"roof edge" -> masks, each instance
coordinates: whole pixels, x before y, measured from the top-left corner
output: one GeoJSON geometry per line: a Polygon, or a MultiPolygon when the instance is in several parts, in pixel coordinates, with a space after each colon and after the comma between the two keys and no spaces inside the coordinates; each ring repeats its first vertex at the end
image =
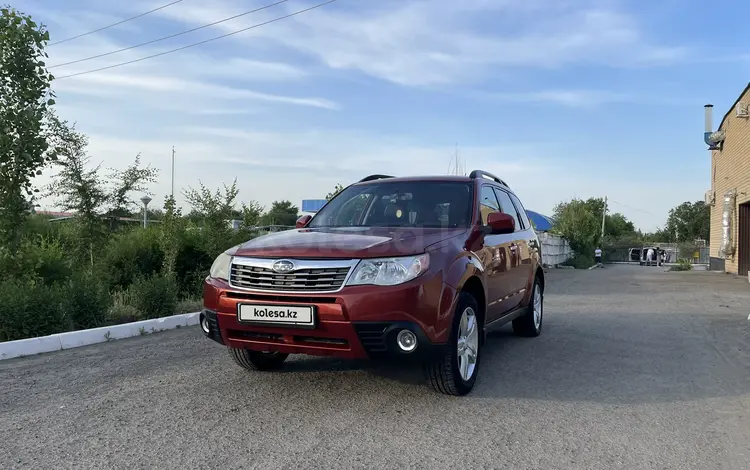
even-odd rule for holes
{"type": "Polygon", "coordinates": [[[750,91],[750,83],[749,81],[744,90],[740,93],[735,101],[730,107],[722,119],[719,126],[718,125],[717,131],[721,129],[724,124],[731,113],[735,108],[740,101],[744,95],[750,91]]]}

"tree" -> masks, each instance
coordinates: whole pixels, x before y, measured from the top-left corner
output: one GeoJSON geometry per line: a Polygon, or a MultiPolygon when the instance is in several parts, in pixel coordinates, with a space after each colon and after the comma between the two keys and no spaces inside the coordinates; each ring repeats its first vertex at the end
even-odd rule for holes
{"type": "Polygon", "coordinates": [[[630,221],[622,214],[617,213],[605,216],[605,236],[610,238],[617,239],[627,236],[631,236],[636,233],[634,224],[630,221]]]}
{"type": "Polygon", "coordinates": [[[49,39],[49,34],[44,25],[37,25],[31,18],[9,7],[0,8],[0,233],[11,254],[15,255],[28,211],[29,198],[39,191],[33,187],[33,179],[41,173],[43,168],[55,158],[55,151],[49,151],[46,135],[46,120],[54,103],[54,96],[49,87],[54,77],[48,72],[44,59],[48,56],[44,51],[49,39]]]}
{"type": "Polygon", "coordinates": [[[700,238],[709,242],[710,232],[710,207],[705,204],[703,200],[695,202],[685,202],[670,210],[665,229],[666,232],[672,234],[672,238],[682,242],[693,241],[700,238]]]}
{"type": "Polygon", "coordinates": [[[345,188],[341,185],[342,184],[337,183],[332,192],[328,193],[325,197],[326,200],[329,201],[345,188]]]}
{"type": "Polygon", "coordinates": [[[262,218],[262,223],[265,225],[275,225],[294,226],[299,216],[299,209],[286,199],[282,201],[274,201],[270,209],[262,218]]]}
{"type": "Polygon", "coordinates": [[[243,228],[248,229],[256,226],[260,223],[263,213],[264,207],[255,201],[252,201],[248,204],[242,203],[242,224],[243,228]]]}
{"type": "Polygon", "coordinates": [[[233,217],[235,209],[235,202],[238,192],[235,179],[230,186],[224,185],[223,193],[218,188],[214,193],[199,181],[200,189],[189,188],[183,191],[183,195],[192,209],[191,215],[209,236],[203,238],[205,244],[204,251],[212,256],[216,256],[224,250],[226,241],[231,238],[231,228],[229,222],[233,217]]]}
{"type": "Polygon", "coordinates": [[[554,209],[554,215],[555,223],[552,230],[567,239],[572,249],[578,254],[587,254],[593,251],[596,244],[600,241],[601,235],[601,212],[597,215],[592,208],[593,202],[574,199],[568,202],[558,204],[554,209]]]}
{"type": "Polygon", "coordinates": [[[163,272],[165,276],[172,277],[176,276],[176,264],[179,248],[179,238],[184,229],[184,223],[180,209],[176,204],[174,197],[170,195],[166,197],[164,205],[164,214],[162,220],[160,243],[164,256],[163,272]]]}
{"type": "Polygon", "coordinates": [[[90,157],[87,153],[88,139],[65,121],[52,117],[50,121],[50,140],[58,156],[54,163],[58,170],[52,181],[47,187],[46,196],[55,198],[55,202],[62,210],[76,212],[76,221],[81,229],[81,241],[93,264],[93,254],[94,248],[106,233],[102,220],[105,215],[122,216],[130,215],[128,207],[135,203],[131,198],[131,191],[145,191],[146,184],[155,180],[156,170],[149,168],[143,169],[139,168],[139,158],[124,171],[113,170],[107,179],[109,187],[100,175],[100,165],[90,168],[90,157]],[[117,208],[106,211],[106,206],[117,208]]]}
{"type": "Polygon", "coordinates": [[[139,201],[134,200],[131,196],[132,193],[145,193],[151,195],[147,189],[147,185],[156,181],[158,170],[149,166],[141,169],[140,162],[140,153],[137,154],[133,163],[124,170],[111,169],[109,180],[113,182],[113,187],[109,196],[109,201],[110,209],[107,215],[115,217],[128,217],[132,215],[134,209],[138,213],[139,201]]]}
{"type": "Polygon", "coordinates": [[[103,237],[105,232],[100,216],[108,197],[104,184],[99,175],[99,165],[91,169],[87,169],[91,158],[85,153],[88,141],[85,135],[77,132],[65,122],[53,118],[51,140],[59,156],[54,165],[60,169],[46,189],[45,196],[54,197],[56,204],[64,211],[73,211],[76,215],[76,221],[81,231],[79,239],[80,243],[79,248],[88,255],[91,264],[93,265],[93,248],[103,237]]]}

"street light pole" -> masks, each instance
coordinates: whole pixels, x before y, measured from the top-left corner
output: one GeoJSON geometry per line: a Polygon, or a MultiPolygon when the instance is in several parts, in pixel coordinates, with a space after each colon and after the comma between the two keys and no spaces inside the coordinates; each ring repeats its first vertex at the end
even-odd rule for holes
{"type": "Polygon", "coordinates": [[[142,196],[141,200],[143,204],[143,227],[146,228],[147,226],[147,210],[148,204],[153,200],[148,196],[142,196]]]}

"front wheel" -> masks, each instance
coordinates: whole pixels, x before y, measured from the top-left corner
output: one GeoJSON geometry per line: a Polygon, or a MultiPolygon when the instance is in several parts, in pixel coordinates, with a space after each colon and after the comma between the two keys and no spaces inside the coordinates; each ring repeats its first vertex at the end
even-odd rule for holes
{"type": "Polygon", "coordinates": [[[532,290],[530,301],[523,315],[513,320],[512,324],[514,332],[519,336],[534,337],[541,335],[543,320],[543,291],[539,278],[535,278],[532,290]]]}
{"type": "Polygon", "coordinates": [[[287,354],[276,352],[264,352],[230,347],[228,350],[235,363],[248,370],[261,371],[269,371],[281,369],[288,356],[287,354]]]}
{"type": "Polygon", "coordinates": [[[479,310],[476,300],[469,294],[464,292],[460,294],[454,318],[450,341],[444,356],[426,365],[426,374],[433,388],[438,392],[449,395],[466,395],[473,389],[478,372],[480,361],[480,338],[481,328],[480,319],[477,314],[479,310]]]}

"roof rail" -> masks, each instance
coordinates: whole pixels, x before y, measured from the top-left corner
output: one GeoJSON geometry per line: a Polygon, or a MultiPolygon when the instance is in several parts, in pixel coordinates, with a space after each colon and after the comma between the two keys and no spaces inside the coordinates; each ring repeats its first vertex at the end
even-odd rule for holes
{"type": "Polygon", "coordinates": [[[364,178],[359,181],[360,183],[382,179],[394,178],[395,177],[389,175],[373,174],[375,175],[371,175],[364,178]]]}
{"type": "Polygon", "coordinates": [[[488,172],[481,170],[473,170],[469,176],[471,179],[475,179],[483,177],[486,177],[493,180],[498,183],[510,189],[508,184],[498,177],[488,172]]]}

